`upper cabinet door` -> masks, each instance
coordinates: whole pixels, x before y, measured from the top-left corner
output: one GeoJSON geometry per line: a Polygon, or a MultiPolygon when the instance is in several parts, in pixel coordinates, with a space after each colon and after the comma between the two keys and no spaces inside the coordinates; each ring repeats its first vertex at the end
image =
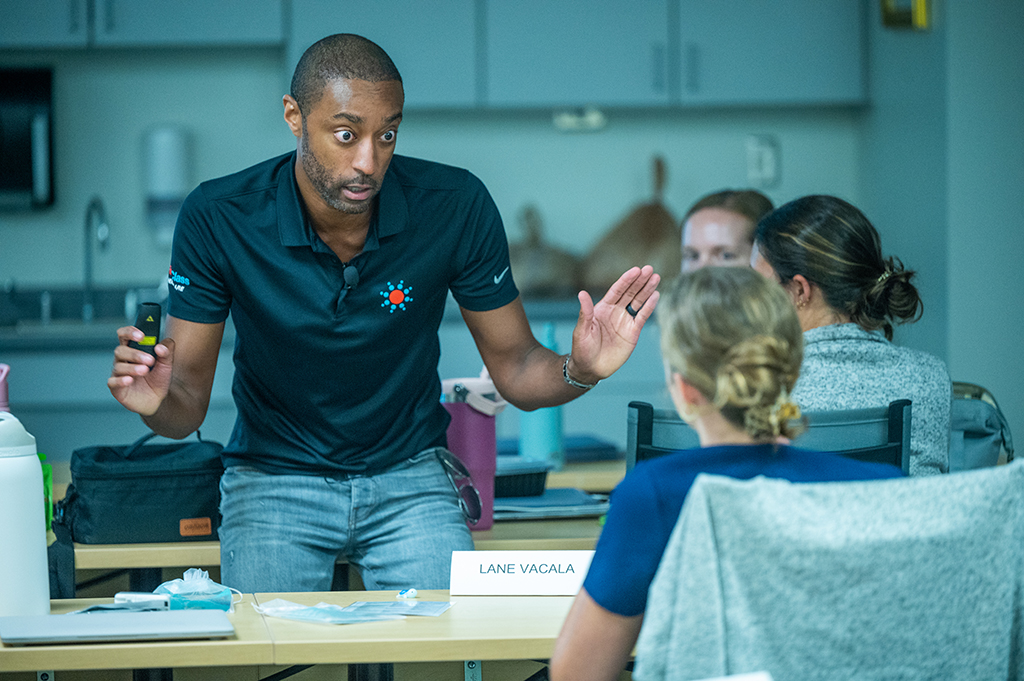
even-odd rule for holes
{"type": "Polygon", "coordinates": [[[283,0],[146,0],[94,0],[95,6],[94,45],[101,46],[145,47],[261,45],[281,45],[283,40],[283,0]]]}
{"type": "Polygon", "coordinates": [[[485,103],[492,107],[611,106],[662,106],[672,102],[673,80],[670,76],[668,0],[606,0],[599,2],[575,0],[485,0],[486,70],[485,103]]]}
{"type": "Polygon", "coordinates": [[[864,2],[859,0],[680,0],[680,48],[681,100],[684,105],[784,104],[855,104],[866,102],[864,2]]]}
{"type": "Polygon", "coordinates": [[[84,47],[88,44],[88,0],[0,0],[0,48],[39,48],[84,47]]]}
{"type": "Polygon", "coordinates": [[[288,78],[305,50],[319,39],[335,33],[353,33],[366,37],[381,46],[393,60],[402,77],[406,109],[427,108],[470,108],[477,103],[476,58],[477,54],[475,0],[447,0],[443,2],[425,2],[421,0],[376,0],[372,2],[340,3],[335,0],[291,0],[291,26],[288,44],[288,78]]]}

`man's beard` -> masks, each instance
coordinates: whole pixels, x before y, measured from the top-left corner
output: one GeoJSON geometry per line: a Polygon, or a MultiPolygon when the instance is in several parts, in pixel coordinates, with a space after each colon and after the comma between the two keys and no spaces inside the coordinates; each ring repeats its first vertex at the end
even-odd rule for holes
{"type": "Polygon", "coordinates": [[[301,140],[301,155],[302,167],[314,188],[325,203],[339,211],[351,214],[356,214],[368,211],[372,205],[372,199],[379,190],[379,185],[372,177],[365,175],[360,175],[355,178],[337,181],[333,180],[328,171],[311,150],[308,141],[308,137],[304,128],[301,140]],[[358,184],[370,186],[374,190],[371,198],[361,202],[351,202],[343,198],[340,189],[351,184],[358,184]]]}

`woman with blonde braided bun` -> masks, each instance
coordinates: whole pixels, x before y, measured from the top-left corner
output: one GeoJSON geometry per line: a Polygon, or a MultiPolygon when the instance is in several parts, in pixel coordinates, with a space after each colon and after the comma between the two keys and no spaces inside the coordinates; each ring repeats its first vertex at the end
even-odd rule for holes
{"type": "Polygon", "coordinates": [[[761,219],[757,226],[752,264],[755,269],[784,288],[794,302],[804,335],[804,359],[793,397],[805,411],[840,410],[884,406],[899,398],[912,401],[910,476],[936,474],[948,471],[952,385],[945,364],[932,354],[892,344],[893,324],[917,321],[923,309],[919,294],[912,282],[915,272],[905,269],[899,258],[883,258],[879,235],[863,213],[849,203],[832,196],[807,196],[787,203],[761,219]]]}
{"type": "Polygon", "coordinates": [[[640,630],[649,587],[689,489],[698,474],[709,473],[747,479],[762,475],[799,482],[825,482],[899,477],[903,473],[893,466],[865,463],[833,454],[798,449],[787,444],[799,426],[799,411],[789,397],[802,365],[802,335],[795,309],[783,290],[749,268],[708,267],[681,275],[661,299],[657,312],[668,389],[678,413],[698,432],[701,448],[676,452],[638,464],[612,492],[610,509],[586,578],[564,624],[551,659],[551,681],[617,679],[626,664],[640,630]]]}

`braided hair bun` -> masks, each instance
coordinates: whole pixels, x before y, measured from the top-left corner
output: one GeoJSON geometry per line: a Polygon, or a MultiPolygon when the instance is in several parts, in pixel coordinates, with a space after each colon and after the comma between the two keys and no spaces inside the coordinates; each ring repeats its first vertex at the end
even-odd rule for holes
{"type": "Polygon", "coordinates": [[[669,367],[701,392],[729,422],[746,432],[756,441],[774,441],[779,435],[791,438],[797,435],[799,410],[788,398],[797,378],[802,357],[802,333],[793,305],[782,288],[750,269],[707,267],[679,276],[662,299],[658,311],[663,355],[669,367]]]}

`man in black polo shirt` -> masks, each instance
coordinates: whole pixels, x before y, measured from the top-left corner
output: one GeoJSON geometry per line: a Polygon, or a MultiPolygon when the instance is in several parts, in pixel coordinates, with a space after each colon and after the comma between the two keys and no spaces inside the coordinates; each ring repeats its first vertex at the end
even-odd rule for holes
{"type": "Polygon", "coordinates": [[[451,550],[472,550],[472,540],[437,454],[444,445],[448,417],[440,402],[438,329],[450,289],[499,392],[523,410],[566,403],[618,369],[629,356],[657,301],[658,276],[648,266],[627,271],[596,306],[584,291],[570,356],[558,356],[534,340],[509,269],[508,247],[498,211],[480,180],[464,170],[393,154],[405,97],[399,73],[385,52],[365,38],[341,33],[316,42],[301,58],[284,102],[284,118],[297,139],[297,150],[229,176],[205,182],[189,195],[179,215],[172,252],[167,336],[156,348],[156,358],[127,346],[142,335],[135,327],[121,328],[109,390],[159,434],[179,438],[194,432],[205,418],[226,318],[231,314],[236,331],[233,394],[239,417],[224,451],[221,540],[222,582],[246,592],[328,590],[339,553],[359,568],[367,589],[447,588],[451,550]]]}

